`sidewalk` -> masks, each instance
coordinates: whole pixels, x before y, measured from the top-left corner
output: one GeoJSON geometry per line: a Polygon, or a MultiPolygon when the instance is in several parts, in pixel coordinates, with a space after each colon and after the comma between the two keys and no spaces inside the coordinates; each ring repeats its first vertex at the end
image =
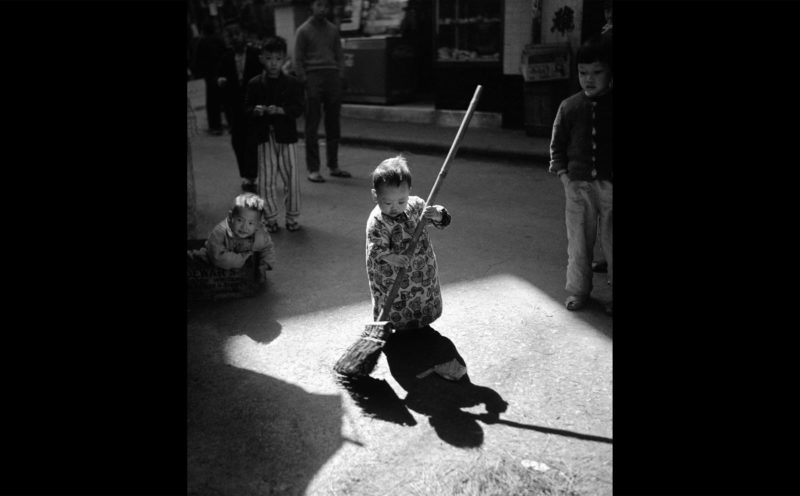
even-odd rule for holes
{"type": "MultiPolygon", "coordinates": [[[[459,127],[451,127],[375,120],[362,118],[342,117],[342,131],[341,143],[368,146],[386,146],[397,150],[446,156],[457,133],[459,127]]],[[[498,159],[546,166],[549,162],[549,138],[525,136],[525,130],[481,128],[470,125],[466,130],[457,153],[458,157],[469,157],[487,159],[498,159]]],[[[298,122],[298,128],[302,137],[304,135],[302,122],[298,122]]],[[[324,130],[321,124],[319,133],[324,137],[324,130]]]]}
{"type": "MultiPolygon", "coordinates": [[[[446,156],[457,133],[460,120],[452,121],[455,125],[440,125],[397,121],[410,111],[408,106],[368,106],[353,104],[343,104],[341,123],[341,144],[375,147],[388,147],[401,152],[425,153],[446,156]]],[[[474,116],[465,133],[457,154],[461,157],[503,160],[545,166],[549,163],[549,137],[528,137],[523,129],[505,129],[498,127],[484,127],[477,124],[474,116]]],[[[204,90],[202,79],[188,82],[187,89],[193,106],[197,112],[201,129],[206,127],[204,90]]],[[[301,117],[298,121],[299,136],[304,138],[303,121],[301,117]]],[[[321,123],[319,130],[320,137],[325,138],[324,127],[321,123]]],[[[421,113],[426,109],[414,109],[421,113]]],[[[427,112],[435,112],[431,107],[427,112]]]]}

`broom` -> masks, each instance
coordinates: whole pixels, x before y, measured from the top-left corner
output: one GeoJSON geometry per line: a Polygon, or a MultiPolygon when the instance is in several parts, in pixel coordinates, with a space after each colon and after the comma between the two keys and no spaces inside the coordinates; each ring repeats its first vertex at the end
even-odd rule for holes
{"type": "MultiPolygon", "coordinates": [[[[374,370],[381,351],[387,340],[394,331],[391,322],[385,320],[388,316],[398,292],[400,284],[406,273],[406,268],[402,267],[399,271],[377,320],[367,325],[357,341],[347,349],[334,366],[334,371],[339,374],[347,376],[367,376],[374,370]]],[[[441,169],[425,203],[425,206],[432,205],[444,179],[447,174],[450,163],[456,152],[463,137],[464,132],[468,126],[482,91],[482,86],[478,85],[441,169]]],[[[412,256],[415,248],[426,222],[422,219],[416,227],[414,234],[404,254],[408,257],[412,256]]]]}

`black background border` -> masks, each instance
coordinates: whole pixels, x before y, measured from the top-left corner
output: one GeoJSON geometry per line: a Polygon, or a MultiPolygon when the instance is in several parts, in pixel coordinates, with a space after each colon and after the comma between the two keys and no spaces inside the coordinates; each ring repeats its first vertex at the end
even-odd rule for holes
{"type": "MultiPolygon", "coordinates": [[[[787,2],[631,2],[615,1],[615,120],[617,233],[614,374],[614,494],[796,494],[797,411],[792,400],[796,388],[794,302],[794,196],[796,89],[796,27],[800,6],[787,2]]],[[[3,168],[9,234],[4,247],[7,271],[1,378],[3,476],[0,489],[4,494],[184,494],[186,485],[185,284],[183,277],[183,112],[184,2],[4,2],[4,83],[7,147],[3,168]],[[45,233],[27,232],[26,223],[34,218],[46,226],[45,233]]]]}

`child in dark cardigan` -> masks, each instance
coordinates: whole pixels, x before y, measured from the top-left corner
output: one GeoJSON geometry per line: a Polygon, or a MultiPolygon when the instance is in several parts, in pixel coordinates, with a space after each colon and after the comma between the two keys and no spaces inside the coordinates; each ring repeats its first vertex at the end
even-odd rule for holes
{"type": "MultiPolygon", "coordinates": [[[[613,267],[613,240],[612,205],[613,188],[612,131],[612,95],[613,79],[610,42],[599,39],[591,39],[580,48],[577,54],[577,66],[581,91],[567,98],[561,103],[554,121],[550,150],[550,172],[558,175],[565,192],[568,261],[566,275],[566,289],[569,295],[565,301],[566,309],[574,311],[583,308],[588,300],[592,287],[592,259],[594,246],[598,233],[607,264],[608,284],[612,283],[613,267]]],[[[612,314],[612,303],[608,302],[605,309],[607,313],[612,314]]]]}

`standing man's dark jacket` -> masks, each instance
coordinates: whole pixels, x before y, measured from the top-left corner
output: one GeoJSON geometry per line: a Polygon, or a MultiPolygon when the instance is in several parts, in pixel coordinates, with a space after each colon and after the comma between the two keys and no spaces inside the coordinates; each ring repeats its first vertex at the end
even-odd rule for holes
{"type": "Polygon", "coordinates": [[[215,34],[206,34],[197,41],[192,67],[193,72],[196,76],[204,78],[207,80],[217,78],[216,69],[222,57],[227,49],[224,40],[219,36],[215,34]]]}
{"type": "Polygon", "coordinates": [[[209,25],[206,29],[206,33],[197,43],[193,66],[193,72],[197,75],[204,78],[205,82],[206,104],[206,111],[209,127],[213,131],[222,131],[222,115],[221,97],[217,82],[217,70],[220,61],[226,50],[225,41],[213,31],[213,25],[209,25]]]}
{"type": "Polygon", "coordinates": [[[221,97],[225,114],[230,127],[231,140],[241,178],[255,178],[257,174],[257,150],[255,142],[249,142],[248,123],[249,119],[245,111],[245,103],[246,89],[248,81],[259,74],[263,67],[259,60],[259,52],[255,47],[245,46],[244,52],[238,55],[243,64],[241,70],[237,66],[237,52],[232,49],[227,51],[217,68],[217,75],[226,79],[225,83],[220,87],[221,97]]]}
{"type": "Polygon", "coordinates": [[[248,84],[245,105],[245,110],[249,118],[249,131],[251,138],[257,143],[263,143],[268,141],[270,127],[274,130],[276,141],[280,143],[296,143],[298,139],[296,123],[296,119],[302,115],[304,110],[304,89],[297,79],[282,72],[275,78],[269,78],[264,70],[262,74],[251,79],[248,84]],[[256,105],[275,105],[284,108],[285,115],[271,115],[255,116],[254,109],[256,105]]]}
{"type": "Polygon", "coordinates": [[[217,72],[219,77],[225,77],[227,82],[222,86],[221,92],[226,115],[230,114],[234,115],[234,118],[245,115],[245,110],[244,106],[245,102],[246,88],[249,81],[260,74],[263,68],[259,60],[259,54],[257,49],[249,45],[245,48],[243,72],[240,80],[239,76],[239,72],[237,68],[236,55],[235,51],[229,49],[220,62],[217,72]]]}

